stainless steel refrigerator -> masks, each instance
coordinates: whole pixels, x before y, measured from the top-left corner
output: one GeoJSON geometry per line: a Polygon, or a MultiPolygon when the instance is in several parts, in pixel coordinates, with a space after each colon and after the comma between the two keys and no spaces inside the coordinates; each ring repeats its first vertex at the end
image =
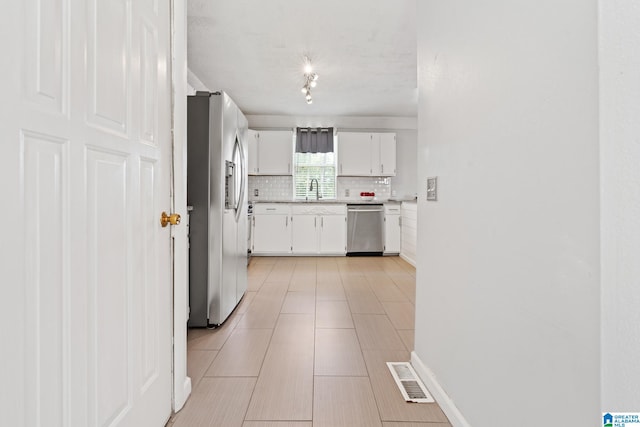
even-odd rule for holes
{"type": "Polygon", "coordinates": [[[189,221],[189,299],[190,311],[188,327],[208,327],[221,324],[232,312],[246,291],[247,283],[247,148],[248,123],[247,119],[228,95],[223,92],[197,92],[195,96],[188,96],[187,185],[188,204],[193,207],[189,221]]]}

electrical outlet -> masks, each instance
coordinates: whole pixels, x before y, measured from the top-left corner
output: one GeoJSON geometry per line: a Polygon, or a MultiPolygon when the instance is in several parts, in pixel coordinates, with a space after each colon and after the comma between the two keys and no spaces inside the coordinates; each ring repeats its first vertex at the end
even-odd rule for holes
{"type": "Polygon", "coordinates": [[[345,197],[349,197],[350,195],[350,191],[349,189],[345,189],[344,194],[345,192],[345,197]]]}
{"type": "Polygon", "coordinates": [[[254,196],[257,197],[259,196],[259,189],[254,189],[254,196]]]}
{"type": "Polygon", "coordinates": [[[427,180],[427,201],[437,201],[437,177],[428,177],[427,180]]]}

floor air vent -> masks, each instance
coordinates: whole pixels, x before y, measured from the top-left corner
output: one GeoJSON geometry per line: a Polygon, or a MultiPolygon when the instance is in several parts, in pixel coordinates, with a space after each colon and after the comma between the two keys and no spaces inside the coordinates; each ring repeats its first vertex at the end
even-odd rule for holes
{"type": "Polygon", "coordinates": [[[421,403],[431,403],[435,401],[408,362],[387,362],[388,367],[405,400],[408,402],[421,403]]]}

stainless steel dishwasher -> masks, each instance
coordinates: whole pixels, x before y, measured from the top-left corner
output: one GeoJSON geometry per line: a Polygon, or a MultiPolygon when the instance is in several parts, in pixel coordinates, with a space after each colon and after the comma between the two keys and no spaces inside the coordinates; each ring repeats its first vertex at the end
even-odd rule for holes
{"type": "Polygon", "coordinates": [[[383,251],[383,238],[384,210],[382,204],[371,204],[369,205],[347,205],[347,230],[348,234],[347,241],[347,255],[382,255],[383,251]]]}

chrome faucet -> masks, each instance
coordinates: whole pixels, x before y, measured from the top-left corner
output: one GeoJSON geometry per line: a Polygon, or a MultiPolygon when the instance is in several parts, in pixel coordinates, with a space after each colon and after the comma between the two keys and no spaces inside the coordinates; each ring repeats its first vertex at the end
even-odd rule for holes
{"type": "Polygon", "coordinates": [[[317,179],[315,178],[313,179],[312,179],[310,184],[309,191],[312,191],[313,189],[313,183],[315,180],[316,186],[316,200],[319,200],[319,184],[317,179]]]}

